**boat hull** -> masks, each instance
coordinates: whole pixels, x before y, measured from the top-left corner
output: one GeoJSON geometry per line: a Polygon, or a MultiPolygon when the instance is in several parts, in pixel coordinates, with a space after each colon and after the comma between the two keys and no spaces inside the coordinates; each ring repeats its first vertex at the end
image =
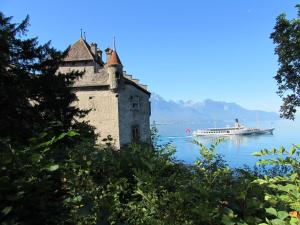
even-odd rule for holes
{"type": "Polygon", "coordinates": [[[275,128],[266,129],[248,128],[245,128],[241,129],[237,129],[229,130],[231,129],[226,130],[222,129],[218,130],[219,129],[209,130],[201,130],[195,131],[193,132],[193,136],[212,136],[216,137],[221,136],[242,135],[254,135],[269,134],[273,134],[273,132],[275,128]]]}

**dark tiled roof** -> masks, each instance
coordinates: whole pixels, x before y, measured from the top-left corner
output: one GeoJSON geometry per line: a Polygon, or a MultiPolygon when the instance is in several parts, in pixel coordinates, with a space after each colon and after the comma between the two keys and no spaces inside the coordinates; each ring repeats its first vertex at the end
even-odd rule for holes
{"type": "Polygon", "coordinates": [[[112,51],[110,58],[107,63],[109,66],[114,65],[122,65],[122,64],[118,55],[116,51],[112,51]]]}
{"type": "Polygon", "coordinates": [[[150,96],[151,94],[146,88],[141,85],[138,84],[132,80],[126,77],[124,77],[125,84],[129,84],[137,88],[145,93],[150,96]]]}
{"type": "Polygon", "coordinates": [[[90,49],[90,47],[88,43],[83,39],[82,38],[79,40],[71,46],[65,59],[63,60],[66,61],[88,61],[90,60],[94,61],[94,57],[90,49]]]}

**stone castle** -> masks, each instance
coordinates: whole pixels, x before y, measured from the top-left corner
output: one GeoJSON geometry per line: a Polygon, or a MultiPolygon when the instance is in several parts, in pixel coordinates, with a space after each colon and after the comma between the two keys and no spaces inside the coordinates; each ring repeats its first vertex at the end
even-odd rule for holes
{"type": "Polygon", "coordinates": [[[73,91],[76,93],[77,99],[75,103],[80,109],[91,110],[84,119],[89,121],[90,125],[94,126],[98,135],[98,144],[101,144],[106,137],[110,135],[113,140],[113,144],[116,148],[136,141],[143,142],[150,142],[150,115],[151,111],[149,98],[151,93],[147,90],[147,86],[140,84],[138,80],[127,74],[123,70],[123,66],[119,57],[115,49],[105,48],[106,58],[106,62],[103,61],[102,52],[95,43],[88,44],[82,37],[69,48],[67,55],[57,72],[65,73],[73,70],[84,71],[82,77],[77,80],[72,87],[73,91]]]}

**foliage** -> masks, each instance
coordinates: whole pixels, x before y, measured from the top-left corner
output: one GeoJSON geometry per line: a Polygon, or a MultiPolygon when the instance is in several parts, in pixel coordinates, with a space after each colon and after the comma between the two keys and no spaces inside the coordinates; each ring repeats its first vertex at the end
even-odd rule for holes
{"type": "MultiPolygon", "coordinates": [[[[296,108],[300,106],[300,66],[299,62],[300,58],[300,21],[299,17],[291,20],[287,19],[285,14],[281,14],[277,19],[274,31],[271,35],[271,37],[276,45],[275,52],[278,56],[279,68],[275,77],[278,84],[278,92],[277,92],[283,101],[283,105],[281,107],[281,117],[289,119],[295,119],[296,108]]],[[[298,11],[298,15],[300,15],[300,5],[297,5],[298,11]]]]}
{"type": "Polygon", "coordinates": [[[254,182],[262,186],[266,186],[268,191],[265,194],[265,200],[268,204],[268,208],[265,208],[269,218],[266,218],[266,224],[300,224],[300,218],[299,214],[300,210],[300,189],[299,191],[300,183],[299,177],[300,173],[300,165],[299,161],[300,151],[300,145],[293,145],[289,151],[284,148],[268,150],[264,149],[259,152],[253,153],[257,156],[265,156],[274,155],[278,158],[271,158],[263,159],[258,162],[260,164],[275,165],[288,166],[289,170],[287,174],[283,176],[277,176],[271,177],[265,176],[264,178],[258,179],[254,182]]]}
{"type": "Polygon", "coordinates": [[[299,166],[300,146],[295,145],[288,151],[284,148],[260,151],[254,154],[262,158],[255,169],[243,168],[229,168],[221,156],[217,154],[217,146],[222,140],[218,140],[210,146],[206,146],[194,140],[199,147],[199,158],[191,166],[175,160],[175,149],[169,144],[162,145],[158,143],[157,130],[154,126],[151,145],[141,144],[132,144],[117,151],[111,146],[111,137],[107,137],[107,144],[101,148],[95,146],[95,137],[92,127],[75,119],[86,114],[71,105],[75,97],[68,87],[80,73],[54,74],[63,55],[48,45],[39,46],[36,39],[24,39],[17,37],[26,31],[28,19],[18,25],[10,23],[11,19],[0,14],[1,32],[0,41],[0,150],[0,222],[5,225],[16,224],[153,224],[161,225],[204,224],[210,225],[219,224],[231,225],[260,224],[299,224],[300,219],[299,166]]]}
{"type": "MultiPolygon", "coordinates": [[[[79,146],[67,147],[63,142],[72,139],[81,138],[77,133],[71,131],[54,138],[43,137],[46,141],[40,143],[41,137],[33,141],[31,146],[25,151],[10,150],[8,142],[2,142],[1,149],[6,149],[1,156],[7,168],[13,161],[13,165],[25,165],[21,167],[13,166],[13,169],[1,169],[1,187],[6,187],[1,190],[1,207],[3,224],[25,223],[33,224],[177,224],[283,224],[277,222],[281,219],[287,224],[295,219],[292,215],[297,215],[299,202],[298,189],[284,184],[299,185],[298,175],[292,175],[299,170],[297,159],[282,158],[277,162],[274,158],[261,160],[260,163],[274,162],[285,165],[290,162],[294,171],[286,175],[269,177],[247,169],[230,169],[215,151],[219,141],[208,147],[198,143],[200,156],[194,165],[186,165],[174,160],[172,147],[166,146],[160,150],[154,149],[150,145],[133,144],[119,151],[110,148],[98,149],[84,140],[79,146]],[[65,156],[59,156],[56,152],[64,152],[65,156]],[[48,193],[43,195],[40,191],[48,193]]],[[[265,155],[273,151],[262,150],[258,155],[265,155]]],[[[292,155],[298,155],[297,145],[293,147],[296,151],[292,155]]]]}
{"type": "MultiPolygon", "coordinates": [[[[40,46],[36,38],[25,39],[28,23],[28,17],[19,24],[11,24],[11,17],[6,17],[0,12],[0,132],[0,224],[60,224],[64,223],[77,224],[81,221],[81,216],[76,212],[80,209],[79,201],[75,202],[71,200],[82,194],[82,199],[95,192],[91,178],[84,172],[88,170],[88,165],[81,159],[88,150],[88,156],[94,152],[94,142],[95,138],[92,127],[83,122],[78,122],[75,118],[84,116],[86,112],[80,110],[71,105],[76,95],[68,88],[81,73],[73,72],[66,74],[55,74],[64,54],[50,47],[50,43],[40,46]]],[[[86,216],[83,221],[89,221],[90,216],[86,216]]]]}
{"type": "Polygon", "coordinates": [[[35,38],[24,39],[27,29],[29,16],[19,24],[15,24],[11,23],[11,17],[6,17],[0,11],[0,113],[0,137],[6,137],[21,142],[25,142],[30,138],[37,135],[54,122],[60,123],[60,126],[56,126],[57,133],[78,125],[74,119],[75,116],[80,117],[86,113],[70,105],[75,99],[75,94],[70,91],[69,86],[73,83],[75,78],[81,75],[81,73],[73,72],[66,74],[56,74],[57,69],[65,53],[61,53],[50,46],[50,42],[41,46],[35,38]]]}

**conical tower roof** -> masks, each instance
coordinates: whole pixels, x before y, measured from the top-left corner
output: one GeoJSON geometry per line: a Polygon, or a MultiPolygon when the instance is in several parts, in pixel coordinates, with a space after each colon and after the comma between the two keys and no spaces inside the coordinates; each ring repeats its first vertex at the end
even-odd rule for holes
{"type": "Polygon", "coordinates": [[[113,50],[109,59],[107,63],[109,66],[116,65],[122,65],[122,64],[118,55],[116,51],[114,50],[113,50]]]}

